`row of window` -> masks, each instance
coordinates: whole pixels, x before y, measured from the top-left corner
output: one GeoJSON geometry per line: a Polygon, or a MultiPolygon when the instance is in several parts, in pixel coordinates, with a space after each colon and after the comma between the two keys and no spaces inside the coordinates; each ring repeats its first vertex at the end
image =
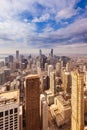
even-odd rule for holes
{"type": "MultiPolygon", "coordinates": [[[[18,108],[14,108],[14,113],[17,113],[18,112],[18,108]]],[[[5,115],[6,117],[9,113],[8,109],[6,112],[5,110],[5,115]]],[[[3,112],[0,112],[0,117],[3,117],[4,113],[3,115],[3,112]]],[[[13,114],[13,109],[10,109],[10,114],[13,114]]]]}

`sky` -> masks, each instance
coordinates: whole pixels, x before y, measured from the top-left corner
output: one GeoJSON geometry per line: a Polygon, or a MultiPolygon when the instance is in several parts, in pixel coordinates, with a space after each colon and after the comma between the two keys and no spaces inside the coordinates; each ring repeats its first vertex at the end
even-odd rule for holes
{"type": "Polygon", "coordinates": [[[49,53],[51,48],[53,48],[55,54],[87,54],[87,0],[1,0],[0,3],[0,53],[15,53],[16,50],[18,50],[22,53],[39,53],[39,49],[42,49],[43,53],[49,53]]]}

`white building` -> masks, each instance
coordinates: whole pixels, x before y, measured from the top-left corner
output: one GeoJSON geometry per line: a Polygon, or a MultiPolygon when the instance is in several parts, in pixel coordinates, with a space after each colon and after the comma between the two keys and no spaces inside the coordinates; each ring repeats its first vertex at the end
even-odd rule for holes
{"type": "Polygon", "coordinates": [[[53,65],[48,65],[48,76],[50,76],[50,72],[54,71],[53,70],[53,65]]]}
{"type": "Polygon", "coordinates": [[[48,106],[44,95],[42,93],[40,96],[40,109],[41,123],[41,130],[48,130],[48,106]]]}
{"type": "Polygon", "coordinates": [[[17,90],[15,91],[5,92],[0,94],[0,130],[19,130],[19,91],[17,90]]]}

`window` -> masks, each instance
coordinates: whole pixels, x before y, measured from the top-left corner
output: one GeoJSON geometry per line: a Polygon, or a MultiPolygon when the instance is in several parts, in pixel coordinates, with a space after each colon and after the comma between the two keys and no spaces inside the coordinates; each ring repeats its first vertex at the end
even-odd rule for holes
{"type": "Polygon", "coordinates": [[[14,113],[17,113],[18,109],[16,107],[14,110],[14,113]]]}
{"type": "Polygon", "coordinates": [[[11,109],[10,112],[10,114],[13,114],[13,109],[11,109]]]}
{"type": "Polygon", "coordinates": [[[3,112],[0,112],[0,117],[3,117],[3,112]]]}
{"type": "Polygon", "coordinates": [[[8,114],[8,111],[5,111],[5,116],[9,115],[8,114]]]}

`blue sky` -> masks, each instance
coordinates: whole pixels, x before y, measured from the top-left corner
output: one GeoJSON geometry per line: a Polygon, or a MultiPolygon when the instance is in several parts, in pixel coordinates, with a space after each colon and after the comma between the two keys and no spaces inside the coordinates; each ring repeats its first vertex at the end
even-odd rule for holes
{"type": "Polygon", "coordinates": [[[50,48],[53,48],[55,53],[60,54],[87,54],[87,0],[36,0],[3,0],[1,1],[0,2],[0,53],[14,53],[16,49],[18,49],[23,53],[38,53],[38,49],[42,49],[44,53],[49,53],[50,48]]]}

